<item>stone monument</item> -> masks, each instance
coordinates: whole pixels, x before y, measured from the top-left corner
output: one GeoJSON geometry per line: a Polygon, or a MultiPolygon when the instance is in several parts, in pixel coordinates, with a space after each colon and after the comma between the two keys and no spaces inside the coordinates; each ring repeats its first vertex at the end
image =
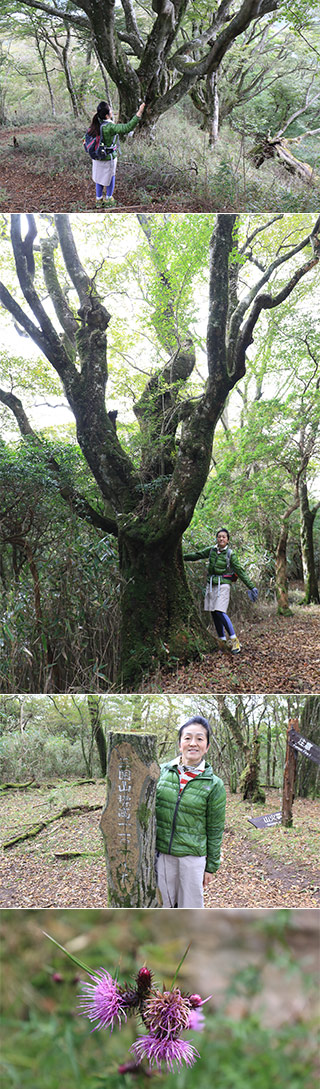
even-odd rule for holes
{"type": "Polygon", "coordinates": [[[155,795],[159,769],[156,758],[156,736],[138,733],[110,732],[108,738],[107,767],[107,796],[100,823],[105,849],[109,905],[119,907],[157,907],[155,867],[155,795]]]}

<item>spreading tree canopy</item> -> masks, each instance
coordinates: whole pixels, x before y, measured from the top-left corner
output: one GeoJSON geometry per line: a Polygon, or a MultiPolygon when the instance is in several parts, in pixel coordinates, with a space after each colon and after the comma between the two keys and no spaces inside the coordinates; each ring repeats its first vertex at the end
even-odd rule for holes
{"type": "MultiPolygon", "coordinates": [[[[0,286],[0,302],[36,346],[58,376],[75,419],[78,443],[91,472],[100,501],[92,498],[92,489],[81,495],[72,479],[60,489],[66,503],[83,518],[90,520],[102,533],[117,537],[121,578],[122,636],[121,682],[130,687],[158,662],[177,657],[187,659],[210,647],[212,637],[204,630],[191,597],[184,570],[181,541],[209,472],[214,430],[230,392],[245,374],[247,352],[265,312],[278,308],[292,295],[293,303],[296,286],[307,276],[311,293],[318,264],[320,216],[260,216],[253,219],[222,214],[216,216],[138,216],[129,220],[137,225],[151,273],[147,290],[140,270],[141,294],[148,290],[151,309],[149,368],[144,355],[135,359],[145,377],[133,405],[136,424],[135,445],[120,440],[114,413],[107,410],[108,379],[107,332],[112,316],[98,279],[102,264],[87,257],[93,223],[87,220],[84,250],[90,275],[83,262],[69,215],[27,217],[28,230],[20,213],[11,215],[11,241],[18,285],[10,268],[0,286]],[[196,386],[191,385],[200,357],[192,316],[200,270],[207,275],[208,308],[206,346],[206,375],[200,369],[196,386]],[[152,352],[155,342],[158,346],[158,364],[152,352]],[[34,249],[38,268],[34,277],[34,249]]],[[[34,443],[35,457],[38,440],[22,400],[8,379],[0,394],[1,402],[11,410],[27,443],[34,443]]],[[[138,305],[129,265],[124,300],[125,319],[129,329],[138,305]]],[[[48,471],[59,482],[59,457],[48,455],[48,471]]],[[[106,262],[111,259],[106,235],[106,262]]]]}
{"type": "Polygon", "coordinates": [[[269,13],[279,13],[282,17],[286,16],[286,4],[279,0],[213,0],[209,4],[204,0],[148,0],[142,6],[134,0],[80,0],[70,4],[69,0],[18,0],[18,10],[30,9],[50,14],[74,27],[92,34],[94,45],[101,62],[118,90],[121,120],[128,120],[137,109],[140,101],[145,99],[147,107],[142,123],[147,126],[175,104],[201,80],[211,79],[230,47],[251,23],[261,20],[269,13]]]}

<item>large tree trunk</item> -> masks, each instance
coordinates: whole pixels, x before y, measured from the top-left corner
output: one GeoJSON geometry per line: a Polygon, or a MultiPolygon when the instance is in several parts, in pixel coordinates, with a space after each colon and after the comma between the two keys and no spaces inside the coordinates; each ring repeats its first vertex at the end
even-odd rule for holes
{"type": "Polygon", "coordinates": [[[304,602],[307,604],[313,603],[320,604],[319,590],[315,565],[313,534],[313,526],[318,507],[318,504],[311,512],[309,504],[306,473],[302,473],[299,482],[300,531],[302,561],[304,578],[305,594],[304,602]]]}
{"type": "Polygon", "coordinates": [[[292,612],[289,607],[288,592],[287,569],[287,543],[289,531],[289,520],[291,513],[298,507],[298,495],[285,513],[282,524],[276,552],[276,595],[278,608],[277,611],[279,616],[291,616],[292,612]]]}
{"type": "Polygon", "coordinates": [[[120,542],[120,565],[123,578],[122,599],[122,622],[121,681],[124,687],[135,687],[147,670],[157,663],[173,666],[177,661],[190,660],[217,647],[215,639],[202,623],[197,611],[187,583],[182,559],[181,544],[176,546],[169,540],[160,544],[154,539],[148,543],[123,537],[120,542]]]}

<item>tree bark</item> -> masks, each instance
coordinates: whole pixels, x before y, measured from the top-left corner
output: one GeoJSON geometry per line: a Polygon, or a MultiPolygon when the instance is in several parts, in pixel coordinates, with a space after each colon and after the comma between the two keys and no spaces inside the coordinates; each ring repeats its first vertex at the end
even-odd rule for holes
{"type": "Polygon", "coordinates": [[[102,776],[105,777],[106,772],[107,747],[105,734],[101,719],[101,701],[99,697],[93,693],[87,695],[87,700],[91,723],[92,736],[98,750],[102,776]]]}
{"type": "Polygon", "coordinates": [[[157,664],[173,668],[179,661],[188,661],[216,648],[215,636],[205,629],[200,618],[187,583],[182,560],[181,541],[174,548],[171,542],[155,543],[151,537],[149,548],[146,540],[128,538],[120,540],[120,567],[123,583],[121,604],[122,622],[121,642],[122,648],[121,684],[127,690],[135,687],[149,671],[153,671],[157,664]]]}
{"type": "Polygon", "coordinates": [[[315,564],[313,532],[313,528],[314,522],[319,505],[318,503],[311,511],[309,503],[306,472],[300,475],[299,486],[300,529],[300,533],[303,571],[304,577],[305,595],[304,600],[305,604],[315,603],[319,604],[320,600],[318,583],[315,564]]]}
{"type": "Polygon", "coordinates": [[[256,803],[261,803],[265,802],[265,793],[260,785],[260,742],[259,731],[256,729],[250,749],[249,758],[240,778],[240,787],[243,800],[250,800],[256,803]]]}
{"type": "Polygon", "coordinates": [[[208,77],[208,99],[210,112],[209,131],[209,147],[215,147],[217,143],[219,134],[219,98],[218,77],[218,73],[216,70],[212,76],[208,77]]]}
{"type": "Polygon", "coordinates": [[[277,609],[278,615],[283,616],[291,616],[292,612],[289,607],[288,592],[287,567],[287,543],[289,531],[289,520],[290,516],[297,507],[299,501],[297,496],[293,504],[286,510],[280,532],[276,553],[276,595],[278,608],[277,609]]]}

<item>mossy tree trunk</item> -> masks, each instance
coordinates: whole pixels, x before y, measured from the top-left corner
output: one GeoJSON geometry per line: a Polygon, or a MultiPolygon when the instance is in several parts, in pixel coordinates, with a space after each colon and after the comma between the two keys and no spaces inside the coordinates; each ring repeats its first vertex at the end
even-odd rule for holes
{"type": "Polygon", "coordinates": [[[249,800],[256,803],[261,803],[265,802],[265,793],[260,785],[260,743],[259,730],[256,728],[250,749],[248,761],[241,775],[240,782],[240,787],[243,800],[249,800]]]}
{"type": "Polygon", "coordinates": [[[98,751],[102,776],[106,776],[106,767],[107,749],[106,738],[101,718],[101,700],[96,694],[90,693],[87,697],[88,708],[91,722],[92,739],[96,746],[98,751]]]}
{"type": "MultiPolygon", "coordinates": [[[[91,279],[79,258],[68,215],[56,214],[41,243],[43,282],[40,295],[33,279],[33,246],[38,231],[34,216],[28,214],[26,235],[23,216],[14,213],[11,218],[11,239],[19,284],[29,310],[24,310],[4,285],[0,283],[0,300],[58,373],[75,420],[78,442],[99,489],[100,503],[95,505],[61,474],[58,458],[51,456],[47,460],[65,501],[82,518],[92,523],[99,533],[114,535],[118,541],[121,578],[122,646],[119,680],[127,687],[138,687],[142,674],[157,667],[157,663],[192,658],[213,647],[213,635],[203,627],[191,597],[184,572],[181,542],[208,475],[215,427],[230,391],[245,374],[247,348],[253,341],[254,329],[262,311],[279,306],[291,293],[299,281],[318,263],[315,255],[302,262],[273,295],[264,288],[276,269],[309,244],[310,235],[274,258],[245,296],[238,278],[244,262],[251,260],[251,247],[257,231],[240,246],[237,216],[223,213],[214,218],[210,244],[209,305],[207,332],[207,377],[201,395],[190,398],[187,385],[196,365],[196,353],[186,320],[177,328],[176,316],[180,306],[181,283],[170,282],[165,245],[175,245],[174,227],[164,219],[161,228],[165,234],[158,244],[159,217],[137,216],[158,285],[159,301],[153,317],[156,339],[168,361],[152,373],[134,407],[141,443],[140,465],[133,461],[107,411],[107,331],[111,316],[98,294],[95,274],[91,279]],[[62,259],[72,293],[80,302],[76,313],[59,279],[62,259]],[[50,312],[58,321],[48,315],[41,296],[50,297],[50,312]],[[55,249],[61,249],[56,263],[55,249]]],[[[18,396],[0,390],[0,399],[13,410],[25,442],[38,443],[18,396]]],[[[189,237],[185,262],[193,264],[189,237]]],[[[312,231],[320,230],[319,216],[312,231]]],[[[261,224],[258,234],[269,226],[261,224]]]]}
{"type": "Polygon", "coordinates": [[[319,503],[316,504],[313,509],[310,509],[306,476],[306,471],[300,476],[299,487],[300,529],[302,560],[304,578],[305,596],[304,600],[306,604],[314,603],[319,604],[320,600],[318,583],[315,564],[313,532],[313,528],[316,515],[319,508],[319,503]]]}
{"type": "Polygon", "coordinates": [[[276,553],[276,562],[275,566],[276,576],[276,588],[277,610],[279,616],[291,616],[292,612],[289,606],[287,568],[287,545],[289,530],[289,518],[298,505],[298,495],[296,494],[294,501],[286,511],[283,520],[280,531],[276,553]]]}
{"type": "Polygon", "coordinates": [[[124,687],[134,687],[137,679],[156,668],[157,664],[173,666],[179,661],[188,661],[214,649],[216,645],[214,637],[203,626],[187,584],[182,558],[181,541],[176,548],[164,541],[154,544],[152,540],[149,548],[138,539],[128,538],[121,542],[120,561],[123,578],[122,603],[122,664],[121,681],[124,687]]]}

